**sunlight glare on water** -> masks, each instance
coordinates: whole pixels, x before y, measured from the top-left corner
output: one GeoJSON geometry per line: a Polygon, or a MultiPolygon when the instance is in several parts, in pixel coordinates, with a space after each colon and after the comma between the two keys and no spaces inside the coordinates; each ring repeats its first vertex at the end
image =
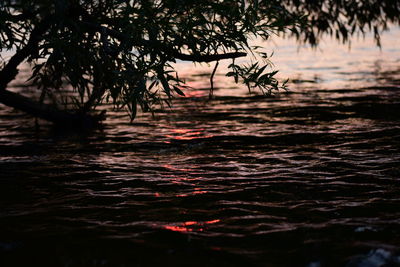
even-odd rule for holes
{"type": "MultiPolygon", "coordinates": [[[[262,46],[270,57],[274,65],[272,69],[280,70],[278,77],[283,80],[288,79],[292,82],[290,89],[306,87],[317,87],[325,89],[356,88],[379,84],[389,85],[386,78],[398,77],[398,67],[400,60],[399,50],[400,42],[398,37],[400,30],[396,27],[384,33],[381,39],[381,47],[377,46],[372,34],[368,33],[364,36],[354,37],[350,44],[344,45],[333,39],[329,38],[322,39],[318,47],[314,49],[308,45],[302,45],[290,38],[281,38],[273,36],[268,42],[255,41],[254,45],[262,46]]],[[[197,64],[180,62],[177,67],[181,76],[188,77],[188,85],[197,88],[209,88],[209,76],[215,64],[197,64]],[[203,79],[194,79],[193,76],[205,77],[203,79]]],[[[216,76],[217,86],[223,89],[231,89],[236,86],[232,83],[227,86],[225,84],[232,81],[221,78],[230,62],[228,60],[220,63],[218,74],[222,84],[216,76]]],[[[230,94],[227,90],[221,90],[220,95],[230,94]]],[[[195,93],[189,91],[189,96],[196,96],[195,93]]],[[[203,93],[197,96],[205,96],[207,92],[203,93]]]]}

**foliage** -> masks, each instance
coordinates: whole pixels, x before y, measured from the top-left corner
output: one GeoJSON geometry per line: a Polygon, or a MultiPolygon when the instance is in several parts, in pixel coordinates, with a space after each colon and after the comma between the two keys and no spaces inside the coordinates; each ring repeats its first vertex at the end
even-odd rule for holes
{"type": "Polygon", "coordinates": [[[0,49],[15,51],[14,57],[2,63],[0,74],[0,90],[4,90],[8,83],[15,78],[20,63],[27,61],[33,66],[31,80],[42,92],[41,101],[52,98],[57,90],[71,88],[79,96],[73,99],[80,113],[88,113],[104,100],[111,101],[119,108],[128,108],[133,120],[138,106],[144,111],[151,110],[154,105],[169,101],[176,94],[182,95],[185,85],[171,65],[178,60],[187,60],[195,62],[216,62],[216,68],[219,60],[232,59],[227,76],[233,77],[236,82],[243,81],[250,89],[259,88],[266,94],[285,86],[274,78],[276,71],[270,70],[271,63],[264,52],[248,44],[251,38],[268,38],[274,34],[281,34],[288,31],[299,39],[315,45],[322,34],[326,33],[346,42],[351,35],[369,28],[374,30],[378,41],[380,31],[386,28],[387,21],[399,23],[399,1],[295,0],[240,0],[204,0],[200,2],[193,0],[10,0],[2,0],[0,4],[0,49]],[[235,58],[252,55],[249,64],[237,64],[235,58]]]}
{"type": "Polygon", "coordinates": [[[289,12],[294,16],[302,16],[307,20],[306,26],[300,29],[296,28],[292,28],[292,34],[302,41],[316,46],[323,35],[329,35],[344,43],[349,42],[351,37],[355,34],[359,34],[363,35],[367,32],[373,31],[377,45],[380,45],[380,35],[383,31],[387,30],[390,25],[400,25],[400,1],[394,0],[282,0],[281,3],[283,8],[289,12]]]}
{"type": "MultiPolygon", "coordinates": [[[[207,0],[200,3],[193,0],[186,1],[178,0],[157,1],[143,0],[137,1],[37,0],[9,1],[1,2],[0,40],[2,49],[15,49],[17,55],[26,49],[24,56],[33,65],[31,81],[41,89],[44,97],[68,84],[71,88],[79,93],[79,97],[75,101],[81,111],[87,112],[104,99],[111,100],[118,107],[128,107],[133,118],[136,113],[136,105],[145,111],[149,110],[154,104],[169,100],[175,93],[183,95],[182,89],[185,85],[174,70],[171,64],[177,60],[188,60],[196,62],[209,62],[240,57],[254,51],[248,42],[249,38],[260,36],[266,38],[272,33],[283,29],[288,25],[293,25],[297,22],[284,10],[275,11],[276,7],[265,2],[262,6],[256,1],[215,1],[207,0]]],[[[278,82],[273,78],[275,72],[268,73],[266,67],[271,63],[267,60],[263,66],[258,63],[246,67],[238,65],[233,61],[230,74],[238,80],[242,77],[247,85],[253,82],[255,86],[268,91],[279,88],[278,82]]]]}

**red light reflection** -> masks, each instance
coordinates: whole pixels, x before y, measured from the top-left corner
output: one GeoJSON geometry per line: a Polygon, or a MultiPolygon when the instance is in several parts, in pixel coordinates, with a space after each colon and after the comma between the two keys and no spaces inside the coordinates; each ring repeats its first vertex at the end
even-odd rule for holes
{"type": "Polygon", "coordinates": [[[220,222],[220,220],[218,219],[214,220],[204,222],[207,224],[214,224],[220,222]]]}
{"type": "Polygon", "coordinates": [[[195,225],[198,223],[195,221],[189,221],[187,222],[182,223],[186,226],[195,225]]]}
{"type": "Polygon", "coordinates": [[[217,220],[203,221],[204,222],[196,221],[188,221],[180,223],[176,225],[167,225],[163,226],[164,229],[169,230],[176,232],[200,232],[204,231],[204,227],[211,224],[215,224],[221,221],[219,220],[221,219],[215,219],[217,220]]]}
{"type": "Polygon", "coordinates": [[[172,134],[167,134],[166,137],[176,140],[191,140],[201,138],[209,138],[213,136],[211,135],[206,135],[203,128],[198,129],[178,128],[176,129],[170,129],[171,133],[172,134]]]}
{"type": "Polygon", "coordinates": [[[174,231],[177,232],[190,232],[194,230],[185,227],[173,226],[165,226],[164,228],[168,230],[174,231]]]}
{"type": "Polygon", "coordinates": [[[198,189],[200,188],[195,188],[195,190],[193,192],[189,193],[182,194],[178,194],[177,197],[186,197],[190,196],[195,195],[205,194],[209,192],[208,191],[202,190],[198,189]]]}

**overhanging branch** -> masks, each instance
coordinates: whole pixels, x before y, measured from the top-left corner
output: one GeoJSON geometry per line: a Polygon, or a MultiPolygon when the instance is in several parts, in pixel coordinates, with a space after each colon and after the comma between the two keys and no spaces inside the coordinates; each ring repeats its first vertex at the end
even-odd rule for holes
{"type": "Polygon", "coordinates": [[[39,43],[41,39],[41,35],[45,32],[47,21],[43,20],[38,26],[33,29],[31,33],[28,41],[26,46],[16,52],[0,72],[0,91],[5,90],[9,82],[15,79],[15,78],[18,73],[18,66],[33,53],[37,52],[37,48],[39,43]]]}
{"type": "Polygon", "coordinates": [[[35,117],[43,119],[52,122],[56,124],[67,126],[90,126],[94,126],[100,123],[101,120],[104,120],[104,112],[96,115],[73,113],[65,110],[61,110],[52,105],[41,103],[34,101],[27,97],[7,90],[0,90],[0,102],[8,106],[25,112],[35,117]]]}
{"type": "MultiPolygon", "coordinates": [[[[190,54],[181,53],[171,49],[167,49],[166,52],[170,54],[177,59],[186,61],[201,62],[210,62],[217,61],[225,59],[231,59],[235,58],[244,57],[248,55],[243,52],[231,52],[220,54],[209,54],[205,55],[199,54],[194,55],[190,54]]],[[[160,44],[158,44],[149,40],[137,40],[130,38],[125,34],[115,30],[108,28],[104,26],[89,22],[83,21],[82,24],[87,27],[97,32],[104,33],[120,41],[125,43],[129,43],[133,46],[146,47],[160,47],[160,44]]]]}
{"type": "Polygon", "coordinates": [[[243,52],[233,52],[229,53],[220,54],[204,55],[191,55],[180,53],[175,53],[174,56],[178,59],[187,61],[202,62],[208,62],[217,61],[225,59],[231,59],[241,57],[245,57],[247,54],[243,52]]]}

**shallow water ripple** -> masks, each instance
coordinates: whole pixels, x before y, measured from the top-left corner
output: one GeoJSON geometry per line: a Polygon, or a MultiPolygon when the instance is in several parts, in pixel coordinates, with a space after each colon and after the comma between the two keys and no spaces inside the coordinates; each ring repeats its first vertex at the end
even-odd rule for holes
{"type": "MultiPolygon", "coordinates": [[[[266,98],[247,94],[247,88],[238,87],[218,71],[215,76],[214,100],[208,100],[208,75],[213,70],[203,66],[200,72],[193,71],[192,66],[181,62],[176,65],[190,86],[201,89],[186,91],[188,97],[175,99],[172,110],[158,111],[155,118],[143,113],[131,125],[125,113],[110,110],[103,130],[90,133],[65,132],[40,122],[40,130],[36,131],[34,119],[0,105],[0,266],[306,266],[310,267],[323,266],[400,266],[400,92],[398,28],[382,36],[383,50],[373,49],[373,44],[354,41],[351,52],[330,42],[320,45],[323,52],[302,50],[298,53],[295,45],[285,40],[277,42],[276,56],[272,59],[282,71],[281,78],[291,77],[290,91],[266,98]]],[[[16,91],[22,83],[19,79],[12,85],[16,91]]],[[[22,68],[21,77],[29,77],[29,73],[22,68]]]]}
{"type": "Polygon", "coordinates": [[[400,208],[400,151],[399,88],[379,88],[379,94],[371,95],[368,88],[359,90],[356,95],[351,91],[319,92],[325,101],[314,101],[312,96],[294,93],[267,100],[257,97],[217,98],[213,106],[203,100],[192,106],[192,99],[179,99],[173,112],[160,113],[155,120],[142,118],[132,125],[120,122],[120,115],[111,118],[102,131],[82,137],[49,131],[35,132],[24,123],[30,119],[1,107],[0,114],[2,131],[0,135],[0,198],[1,254],[4,261],[24,263],[28,258],[44,264],[79,265],[94,265],[121,266],[128,263],[150,265],[162,263],[184,265],[189,261],[194,265],[252,265],[260,266],[283,265],[318,266],[363,266],[369,262],[399,265],[400,208]],[[44,251],[50,251],[52,255],[44,257],[44,251]]]}

